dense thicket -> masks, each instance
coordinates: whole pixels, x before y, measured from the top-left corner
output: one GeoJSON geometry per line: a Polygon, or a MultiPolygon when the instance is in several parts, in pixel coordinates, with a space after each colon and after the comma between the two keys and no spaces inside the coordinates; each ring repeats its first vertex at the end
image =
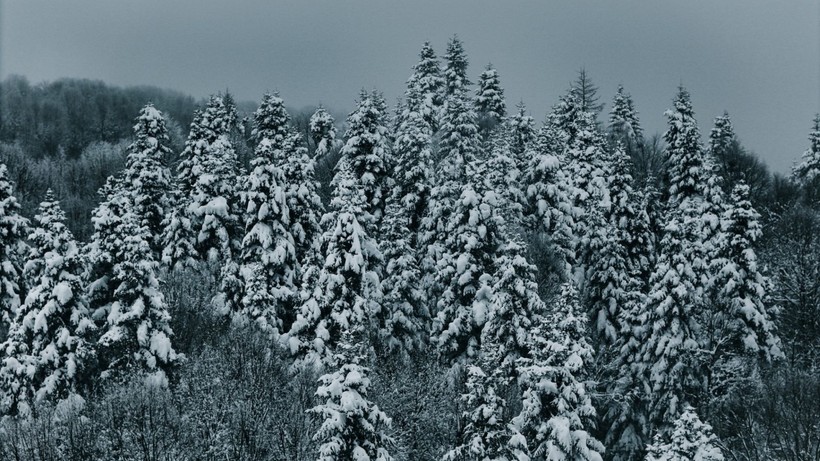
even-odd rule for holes
{"type": "Polygon", "coordinates": [[[191,100],[169,92],[111,89],[97,83],[65,81],[33,88],[18,77],[3,82],[4,119],[0,131],[0,170],[0,298],[4,338],[0,368],[0,457],[11,459],[460,460],[809,460],[820,451],[820,236],[820,122],[815,118],[807,149],[789,179],[774,175],[740,144],[727,113],[715,117],[712,130],[701,129],[687,89],[679,87],[665,116],[668,126],[663,136],[644,134],[632,97],[619,85],[605,124],[598,89],[584,69],[538,127],[521,102],[509,115],[500,73],[490,65],[473,80],[463,42],[454,36],[440,59],[426,42],[392,117],[381,93],[362,91],[343,131],[324,107],[291,116],[279,94],[265,94],[258,110],[244,120],[230,94],[214,95],[194,112],[191,100]],[[28,220],[32,202],[41,203],[32,225],[28,220]],[[144,97],[134,107],[127,94],[144,97]]]}

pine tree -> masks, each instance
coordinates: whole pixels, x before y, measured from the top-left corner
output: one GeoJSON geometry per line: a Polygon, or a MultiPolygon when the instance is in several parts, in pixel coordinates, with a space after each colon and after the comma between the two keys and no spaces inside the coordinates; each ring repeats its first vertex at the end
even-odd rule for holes
{"type": "Polygon", "coordinates": [[[405,93],[407,111],[420,113],[429,129],[432,133],[438,129],[441,109],[444,102],[444,94],[446,82],[443,76],[438,59],[429,42],[425,42],[419,55],[420,60],[413,68],[413,73],[407,83],[407,89],[405,93]]]}
{"type": "Polygon", "coordinates": [[[58,400],[66,397],[71,390],[76,390],[78,371],[92,352],[85,340],[94,328],[83,292],[81,255],[72,235],[65,225],[65,214],[49,189],[36,217],[37,226],[29,236],[32,246],[25,268],[25,276],[29,281],[30,289],[12,325],[8,338],[1,346],[5,357],[0,372],[0,377],[3,413],[29,415],[33,403],[48,399],[58,400]]]}
{"type": "Polygon", "coordinates": [[[595,410],[582,380],[585,370],[592,358],[593,351],[586,338],[585,320],[579,304],[577,291],[570,282],[562,286],[561,294],[553,312],[545,317],[536,317],[534,327],[530,335],[532,358],[520,360],[521,377],[520,381],[523,391],[521,413],[512,420],[516,428],[526,437],[532,454],[536,459],[567,460],[600,460],[604,448],[589,432],[595,416],[595,410]]]}
{"type": "Polygon", "coordinates": [[[367,398],[371,380],[367,377],[369,370],[360,364],[364,359],[361,343],[363,339],[360,325],[349,325],[345,330],[335,355],[336,371],[322,376],[316,395],[323,402],[309,411],[321,416],[322,423],[313,438],[320,443],[318,461],[368,460],[379,461],[393,461],[392,457],[387,449],[392,440],[383,432],[391,426],[391,419],[367,398]]]}
{"type": "MultiPolygon", "coordinates": [[[[245,233],[239,258],[242,283],[240,307],[242,313],[261,325],[265,329],[278,336],[284,327],[283,316],[291,314],[297,303],[300,271],[293,237],[290,233],[290,215],[283,186],[285,182],[283,171],[274,164],[274,159],[281,155],[281,147],[277,148],[275,138],[263,137],[257,146],[256,155],[251,164],[253,170],[246,179],[246,190],[242,192],[242,202],[245,206],[245,233]]],[[[261,121],[257,118],[257,129],[258,133],[272,134],[271,126],[277,122],[261,121]]],[[[263,101],[260,112],[268,105],[263,101]]]]}
{"type": "Polygon", "coordinates": [[[483,148],[486,159],[479,164],[475,176],[482,183],[480,189],[485,190],[493,190],[496,194],[502,215],[509,228],[514,232],[519,232],[523,219],[523,204],[525,200],[521,182],[522,176],[510,147],[509,137],[501,129],[492,133],[483,148]]]}
{"type": "Polygon", "coordinates": [[[680,86],[674,102],[674,108],[665,112],[670,127],[664,135],[664,139],[667,144],[666,155],[669,166],[670,203],[672,207],[682,204],[685,199],[695,197],[701,194],[701,186],[706,182],[704,167],[705,162],[703,152],[700,145],[700,136],[691,103],[688,91],[680,86]]]}
{"type": "Polygon", "coordinates": [[[467,76],[468,59],[464,50],[462,43],[456,35],[448,43],[445,58],[445,67],[444,74],[446,85],[446,94],[448,97],[458,93],[464,93],[471,84],[467,76]]]}
{"type": "Polygon", "coordinates": [[[461,442],[443,457],[443,461],[476,460],[515,461],[528,460],[526,442],[521,435],[516,432],[514,428],[504,422],[503,413],[506,406],[505,400],[498,394],[497,383],[498,379],[494,376],[488,376],[480,366],[470,365],[467,370],[466,393],[461,397],[466,409],[463,415],[466,424],[461,435],[461,442]]]}
{"type": "Polygon", "coordinates": [[[501,123],[506,117],[506,105],[504,97],[504,91],[500,84],[499,76],[497,70],[489,63],[484,71],[480,74],[474,102],[478,116],[489,123],[491,127],[501,123]]]}
{"type": "Polygon", "coordinates": [[[731,148],[732,144],[735,139],[735,135],[730,117],[727,111],[724,114],[715,118],[714,123],[714,127],[710,133],[709,153],[717,159],[724,161],[731,148]]]}
{"type": "Polygon", "coordinates": [[[510,116],[507,121],[508,129],[510,133],[510,150],[520,170],[524,170],[530,159],[526,155],[531,145],[536,139],[535,123],[534,118],[526,113],[526,107],[522,101],[516,106],[517,110],[516,113],[510,116]]]}
{"type": "Polygon", "coordinates": [[[24,293],[23,278],[23,260],[27,251],[25,240],[29,224],[28,220],[20,215],[21,206],[13,195],[13,187],[8,177],[8,171],[5,164],[0,163],[0,310],[2,310],[2,325],[0,329],[3,333],[3,339],[9,326],[16,316],[24,293]]]}
{"type": "Polygon", "coordinates": [[[442,355],[451,360],[464,360],[475,356],[479,350],[482,330],[489,317],[493,297],[492,282],[497,254],[503,237],[501,233],[503,223],[498,214],[498,206],[495,193],[491,190],[481,195],[469,184],[464,186],[461,194],[447,223],[446,238],[443,243],[443,254],[437,265],[435,279],[436,286],[442,288],[441,296],[437,300],[437,316],[434,322],[433,340],[442,355]]]}
{"type": "Polygon", "coordinates": [[[407,114],[396,135],[396,140],[393,149],[396,161],[393,173],[395,184],[391,193],[390,199],[400,207],[403,220],[399,224],[405,226],[411,233],[411,245],[415,243],[412,237],[418,230],[429,200],[434,176],[432,169],[432,132],[420,112],[412,111],[407,114]]]}
{"type": "Polygon", "coordinates": [[[614,142],[620,142],[625,148],[628,151],[640,145],[643,140],[643,131],[638,118],[631,95],[625,92],[623,85],[618,85],[617,94],[613,97],[612,108],[609,115],[609,129],[610,135],[614,142]]]}
{"type": "Polygon", "coordinates": [[[323,226],[326,230],[321,239],[321,252],[325,257],[315,283],[306,286],[306,299],[285,339],[291,351],[308,363],[320,363],[332,360],[334,351],[345,331],[369,321],[373,313],[380,310],[379,304],[382,298],[381,285],[376,271],[382,260],[377,244],[367,233],[366,221],[371,216],[364,211],[366,204],[365,194],[351,167],[343,157],[334,179],[335,189],[331,205],[332,211],[323,217],[323,226]]]}
{"type": "Polygon", "coordinates": [[[803,153],[801,163],[793,167],[792,174],[792,180],[801,185],[808,191],[807,196],[810,203],[820,200],[820,166],[820,114],[817,114],[814,119],[812,130],[809,135],[810,147],[803,153]]]}
{"type": "Polygon", "coordinates": [[[362,211],[372,216],[373,223],[377,226],[383,217],[388,186],[387,182],[388,172],[391,167],[391,150],[390,141],[386,124],[386,109],[383,98],[376,94],[367,94],[362,92],[357,109],[352,112],[347,119],[348,129],[344,136],[348,139],[341,151],[359,184],[365,197],[365,206],[362,211]]]}
{"type": "Polygon", "coordinates": [[[168,372],[176,364],[177,356],[171,344],[172,333],[169,323],[170,315],[156,276],[158,265],[150,251],[148,229],[142,225],[126,195],[116,191],[111,195],[108,206],[99,206],[95,211],[93,221],[95,229],[94,252],[105,256],[96,260],[112,267],[105,283],[109,288],[110,298],[94,312],[94,318],[101,321],[103,334],[96,342],[103,378],[135,370],[168,372]]]}
{"type": "Polygon", "coordinates": [[[125,171],[123,173],[123,184],[126,186],[134,204],[134,212],[140,217],[142,224],[147,227],[151,235],[151,248],[158,255],[161,250],[161,240],[163,229],[163,220],[171,208],[172,177],[170,171],[164,164],[171,151],[167,145],[170,141],[162,114],[150,103],[141,110],[134,128],[135,141],[129,145],[125,171]]]}
{"type": "Polygon", "coordinates": [[[337,132],[334,118],[320,105],[311,117],[309,123],[310,136],[314,143],[315,149],[313,155],[316,158],[321,158],[328,154],[333,149],[337,142],[336,138],[337,132]]]}
{"type": "Polygon", "coordinates": [[[591,113],[594,118],[602,111],[604,104],[599,102],[597,94],[598,89],[587,75],[585,68],[582,67],[578,72],[578,76],[571,86],[571,91],[575,94],[576,98],[579,103],[579,109],[583,112],[591,113]]]}
{"type": "Polygon", "coordinates": [[[647,447],[646,461],[723,461],[724,457],[718,445],[718,441],[709,424],[701,421],[696,412],[691,406],[686,406],[679,418],[675,420],[671,435],[666,442],[660,435],[656,435],[654,442],[647,447]]]}
{"type": "Polygon", "coordinates": [[[759,215],[749,201],[749,187],[741,181],[733,188],[730,207],[723,213],[721,240],[717,245],[719,252],[710,264],[710,271],[716,274],[712,281],[710,293],[717,302],[719,311],[707,314],[713,317],[709,323],[723,330],[717,334],[716,342],[712,346],[717,355],[722,349],[729,353],[744,353],[758,354],[767,359],[781,355],[779,341],[774,333],[774,327],[766,307],[770,281],[760,272],[754,246],[762,234],[759,215]]]}
{"type": "Polygon", "coordinates": [[[538,293],[538,287],[535,281],[536,268],[526,260],[527,249],[523,243],[513,240],[503,246],[496,264],[497,267],[492,288],[493,297],[490,308],[490,315],[482,330],[482,344],[492,344],[497,361],[492,367],[506,376],[514,377],[518,375],[515,362],[520,358],[529,356],[529,333],[532,327],[532,319],[545,314],[546,308],[538,293]]]}

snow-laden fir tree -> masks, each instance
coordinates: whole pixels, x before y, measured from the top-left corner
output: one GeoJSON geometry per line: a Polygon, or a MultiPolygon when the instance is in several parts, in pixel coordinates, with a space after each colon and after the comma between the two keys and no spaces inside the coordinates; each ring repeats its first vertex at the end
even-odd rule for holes
{"type": "Polygon", "coordinates": [[[575,220],[580,214],[580,210],[573,205],[570,182],[561,167],[558,157],[555,153],[556,135],[546,126],[539,131],[539,135],[535,142],[531,144],[525,155],[529,159],[523,170],[522,187],[525,195],[524,222],[529,228],[548,237],[563,261],[560,269],[563,273],[568,270],[568,265],[575,260],[574,243],[575,220]]]}
{"type": "Polygon", "coordinates": [[[321,403],[309,411],[322,417],[322,423],[313,438],[320,443],[318,461],[345,461],[349,460],[374,461],[393,461],[387,447],[393,442],[385,432],[391,425],[391,419],[375,404],[368,399],[368,393],[371,383],[368,377],[369,369],[363,366],[366,355],[363,345],[365,341],[361,319],[351,319],[351,324],[345,327],[333,359],[336,370],[320,377],[320,385],[316,393],[321,403]]]}
{"type": "Polygon", "coordinates": [[[720,161],[724,161],[732,146],[732,144],[735,140],[735,135],[730,117],[727,111],[721,116],[714,118],[714,126],[710,133],[709,142],[709,151],[713,157],[720,161]]]}
{"type": "MultiPolygon", "coordinates": [[[[504,421],[505,400],[499,393],[498,384],[500,380],[496,371],[489,375],[478,365],[469,365],[467,370],[466,393],[461,396],[465,407],[463,415],[465,425],[460,436],[460,443],[443,456],[442,461],[492,460],[497,461],[525,461],[529,459],[525,438],[516,431],[515,427],[504,421]]],[[[493,360],[481,360],[485,368],[490,369],[493,360]]]]}
{"type": "Polygon", "coordinates": [[[385,216],[380,244],[385,256],[385,300],[377,316],[381,332],[380,338],[392,349],[400,345],[408,349],[413,349],[426,342],[424,337],[429,330],[430,313],[426,305],[425,293],[422,286],[417,237],[418,231],[430,197],[432,174],[431,130],[420,111],[407,111],[397,133],[394,149],[396,160],[393,176],[395,182],[385,216]]]}
{"type": "Polygon", "coordinates": [[[564,283],[553,311],[546,316],[535,317],[530,337],[531,357],[519,361],[521,376],[519,381],[523,391],[521,412],[513,420],[513,424],[526,439],[533,459],[601,461],[604,448],[590,433],[596,412],[583,380],[594,352],[586,337],[586,321],[579,302],[577,291],[571,283],[564,283]]]}
{"type": "Polygon", "coordinates": [[[429,130],[433,132],[438,129],[444,97],[446,81],[442,74],[438,58],[429,42],[425,42],[419,54],[419,62],[413,66],[413,73],[407,83],[407,89],[405,93],[407,111],[421,114],[429,130]]]}
{"type": "Polygon", "coordinates": [[[669,183],[670,205],[673,208],[683,203],[685,199],[695,197],[701,194],[701,188],[706,179],[706,173],[704,169],[705,159],[700,143],[700,137],[688,91],[680,86],[674,101],[674,108],[666,111],[665,115],[668,120],[668,129],[663,136],[667,144],[666,155],[669,167],[668,176],[669,183]]]}
{"type": "MultiPolygon", "coordinates": [[[[607,179],[610,173],[611,164],[603,136],[599,133],[591,121],[589,113],[583,111],[578,122],[576,135],[568,145],[564,153],[565,161],[563,168],[573,190],[573,204],[585,213],[590,213],[593,208],[601,206],[608,207],[608,196],[607,179]]],[[[592,227],[583,220],[579,222],[581,228],[592,227]]]]}
{"type": "Polygon", "coordinates": [[[594,122],[593,116],[584,116],[580,103],[577,99],[577,95],[571,90],[569,92],[561,96],[548,115],[547,122],[547,129],[554,147],[556,155],[562,155],[563,151],[565,147],[571,145],[580,131],[591,127],[585,126],[594,122]]]}
{"type": "Polygon", "coordinates": [[[503,88],[501,86],[499,76],[497,70],[489,63],[479,77],[474,102],[478,116],[492,127],[500,123],[505,119],[507,114],[503,88]]]}
{"type": "MultiPolygon", "coordinates": [[[[816,114],[814,119],[812,129],[809,135],[810,145],[808,149],[802,155],[801,163],[793,167],[791,176],[794,181],[804,187],[812,187],[816,191],[820,191],[820,185],[818,185],[818,178],[820,178],[820,114],[816,114]]],[[[815,196],[810,189],[809,199],[820,199],[820,196],[815,196]]]]}
{"type": "Polygon", "coordinates": [[[666,438],[656,435],[653,443],[647,446],[646,461],[721,461],[725,459],[710,425],[700,419],[692,406],[687,406],[676,420],[670,436],[666,438]]]}
{"type": "Polygon", "coordinates": [[[314,143],[315,149],[313,154],[315,158],[320,158],[328,154],[333,149],[336,144],[337,131],[334,118],[320,105],[310,118],[309,123],[310,136],[314,143]]]}
{"type": "Polygon", "coordinates": [[[94,329],[84,294],[82,275],[83,271],[82,259],[76,241],[65,225],[65,215],[50,189],[40,205],[35,227],[29,236],[32,245],[24,271],[29,284],[29,291],[14,320],[7,339],[1,346],[4,358],[0,370],[0,393],[3,414],[31,415],[33,404],[47,399],[54,400],[65,398],[68,393],[77,389],[78,372],[93,353],[85,340],[94,329]]]}
{"type": "Polygon", "coordinates": [[[281,98],[267,94],[255,116],[255,133],[260,136],[251,165],[253,169],[244,182],[246,187],[242,194],[245,233],[239,258],[242,293],[239,310],[275,336],[283,332],[283,316],[291,316],[298,299],[298,285],[300,270],[293,237],[290,232],[290,214],[287,203],[284,172],[275,162],[286,154],[282,152],[288,132],[286,127],[287,117],[281,98]]]}
{"type": "Polygon", "coordinates": [[[643,131],[638,118],[631,95],[625,92],[623,85],[618,85],[617,92],[613,98],[612,107],[610,111],[608,128],[611,137],[614,142],[620,142],[628,152],[640,145],[643,139],[643,131]]]}
{"type": "Polygon", "coordinates": [[[383,98],[376,93],[369,94],[362,92],[357,108],[347,118],[348,129],[345,135],[347,140],[341,152],[364,194],[365,200],[363,211],[371,216],[372,224],[377,225],[383,217],[388,191],[388,176],[391,166],[391,142],[386,123],[386,113],[383,98]]]}
{"type": "Polygon", "coordinates": [[[453,36],[448,43],[444,58],[445,62],[444,76],[446,87],[446,94],[448,97],[457,93],[464,93],[472,83],[468,78],[467,73],[467,69],[469,62],[461,41],[457,36],[453,36]]]}
{"type": "Polygon", "coordinates": [[[496,265],[497,267],[492,288],[493,297],[490,306],[490,314],[482,332],[482,344],[491,344],[493,349],[492,354],[497,358],[492,368],[511,378],[519,375],[516,366],[518,359],[530,356],[529,333],[532,327],[533,319],[545,313],[546,307],[538,293],[538,287],[535,281],[536,268],[526,260],[527,249],[523,243],[514,239],[502,246],[496,265]]]}
{"type": "Polygon", "coordinates": [[[238,248],[239,241],[237,233],[238,225],[236,200],[237,174],[236,155],[228,137],[236,121],[236,109],[219,96],[212,96],[205,108],[195,113],[188,138],[177,169],[177,193],[175,198],[176,206],[164,222],[163,245],[163,263],[172,267],[179,265],[192,265],[199,261],[217,260],[222,261],[238,248]]]}
{"type": "Polygon", "coordinates": [[[381,286],[377,270],[383,260],[377,244],[367,233],[367,220],[373,217],[364,211],[366,204],[365,194],[350,165],[344,157],[338,167],[334,180],[335,188],[331,206],[332,210],[323,217],[323,226],[326,230],[321,238],[321,254],[326,255],[314,282],[305,286],[307,293],[294,323],[284,339],[290,350],[306,363],[327,363],[332,361],[335,349],[341,340],[343,333],[354,326],[369,322],[373,313],[379,311],[382,297],[381,286]]]}
{"type": "Polygon", "coordinates": [[[89,251],[92,267],[91,274],[102,274],[100,278],[91,281],[89,290],[95,302],[93,317],[99,324],[101,335],[97,342],[98,357],[103,378],[135,370],[168,372],[176,363],[178,357],[171,344],[172,332],[169,323],[170,315],[156,275],[159,267],[150,250],[150,235],[146,227],[141,224],[127,195],[115,187],[109,195],[109,199],[95,209],[92,220],[95,231],[89,251]]]}
{"type": "Polygon", "coordinates": [[[433,324],[432,338],[442,355],[448,360],[461,361],[475,357],[479,350],[482,330],[490,315],[493,297],[492,287],[496,260],[501,245],[505,238],[502,233],[503,221],[499,215],[497,197],[494,191],[480,192],[467,183],[463,189],[448,220],[442,255],[436,267],[435,284],[443,290],[437,300],[437,315],[433,324]]]}
{"type": "Polygon", "coordinates": [[[781,355],[779,344],[767,306],[771,283],[762,273],[754,248],[756,242],[762,234],[760,216],[749,201],[749,187],[741,181],[733,189],[729,206],[722,216],[722,231],[717,246],[718,252],[710,264],[710,272],[714,273],[709,292],[716,308],[704,314],[711,318],[707,322],[718,330],[709,348],[715,355],[745,353],[758,354],[767,359],[781,355]]]}
{"type": "Polygon", "coordinates": [[[2,317],[0,329],[4,336],[15,316],[24,296],[24,287],[22,278],[23,262],[28,249],[25,240],[28,230],[29,223],[27,219],[20,215],[21,207],[19,203],[13,195],[13,187],[8,177],[8,171],[5,164],[0,163],[0,308],[2,317]]]}
{"type": "Polygon", "coordinates": [[[531,145],[536,139],[536,133],[534,117],[527,115],[525,103],[521,102],[516,107],[516,112],[508,118],[506,123],[510,139],[510,150],[520,170],[524,170],[530,159],[525,155],[531,145]]]}
{"type": "Polygon", "coordinates": [[[498,199],[503,205],[501,209],[502,216],[512,232],[519,232],[523,218],[524,192],[521,185],[522,175],[515,158],[511,151],[509,136],[502,130],[495,130],[484,144],[483,148],[486,159],[478,165],[476,177],[482,180],[482,190],[494,190],[498,199]]]}
{"type": "Polygon", "coordinates": [[[151,235],[151,247],[155,253],[160,254],[164,219],[171,209],[172,175],[165,163],[171,152],[168,146],[170,140],[162,114],[150,103],[141,110],[134,128],[135,141],[129,146],[125,169],[123,173],[123,184],[132,196],[134,211],[140,218],[142,225],[147,227],[151,235]]]}

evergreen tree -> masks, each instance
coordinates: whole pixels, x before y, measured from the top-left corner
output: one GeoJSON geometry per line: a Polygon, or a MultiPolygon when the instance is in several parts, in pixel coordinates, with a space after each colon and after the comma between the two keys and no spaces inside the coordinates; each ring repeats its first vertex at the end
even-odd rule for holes
{"type": "Polygon", "coordinates": [[[498,393],[496,376],[488,376],[480,366],[470,365],[467,371],[466,393],[461,397],[466,409],[463,415],[466,422],[459,445],[445,454],[442,459],[446,461],[473,460],[518,461],[528,460],[526,442],[521,435],[516,432],[514,428],[504,422],[503,414],[506,404],[504,400],[498,393]]]}
{"type": "Polygon", "coordinates": [[[334,195],[331,205],[333,211],[323,217],[323,226],[326,230],[321,239],[321,254],[325,255],[324,262],[318,273],[316,282],[306,286],[306,298],[285,340],[292,352],[309,363],[329,362],[345,330],[369,321],[374,312],[380,310],[379,304],[382,298],[381,285],[376,271],[382,260],[377,244],[367,233],[366,221],[371,216],[364,211],[366,204],[365,194],[350,165],[343,159],[341,164],[337,166],[334,195]]]}
{"type": "Polygon", "coordinates": [[[646,461],[723,461],[724,457],[718,445],[718,441],[709,424],[701,421],[696,412],[691,406],[686,406],[679,418],[675,420],[671,435],[666,442],[660,435],[656,435],[654,442],[647,447],[646,461]]]}
{"type": "Polygon", "coordinates": [[[286,132],[278,142],[266,136],[274,134],[276,121],[259,114],[272,106],[267,95],[257,113],[257,133],[264,135],[256,147],[256,155],[251,164],[253,170],[246,179],[246,190],[242,192],[242,202],[245,206],[245,233],[239,258],[242,283],[242,296],[239,307],[243,313],[277,336],[282,332],[284,315],[291,315],[298,298],[298,283],[300,271],[293,237],[290,233],[289,211],[283,186],[285,182],[283,170],[274,164],[274,159],[281,155],[282,146],[286,132]]]}
{"type": "Polygon", "coordinates": [[[640,145],[643,140],[643,131],[638,118],[631,95],[625,92],[623,85],[618,85],[617,94],[613,97],[612,108],[609,115],[609,129],[610,135],[615,142],[620,142],[628,151],[640,145]]]}
{"type": "Polygon", "coordinates": [[[367,377],[369,370],[360,364],[364,359],[361,343],[363,339],[360,325],[351,325],[347,326],[340,342],[334,360],[338,363],[336,371],[322,376],[316,394],[322,402],[309,411],[322,416],[322,423],[313,438],[320,443],[318,461],[368,460],[377,461],[393,461],[387,447],[392,441],[383,431],[390,428],[391,419],[367,398],[371,380],[367,377]]]}
{"type": "Polygon", "coordinates": [[[476,96],[474,103],[479,117],[489,123],[491,127],[501,123],[506,117],[506,105],[504,97],[504,91],[501,86],[497,70],[489,63],[484,71],[480,74],[476,91],[476,96]]]}
{"type": "Polygon", "coordinates": [[[320,158],[328,154],[336,144],[336,139],[337,131],[334,118],[321,106],[319,106],[309,120],[309,127],[311,139],[313,140],[315,148],[313,155],[316,158],[320,158]]]}
{"type": "Polygon", "coordinates": [[[407,111],[421,114],[429,130],[433,133],[438,129],[441,109],[444,102],[444,94],[446,82],[443,76],[438,59],[429,42],[425,42],[419,55],[420,60],[413,68],[413,73],[407,83],[407,90],[405,94],[407,111]]]}
{"type": "Polygon", "coordinates": [[[704,167],[705,161],[700,144],[700,136],[691,103],[689,92],[680,86],[674,102],[674,108],[665,112],[670,127],[664,135],[664,139],[667,143],[666,154],[669,167],[669,183],[670,207],[679,206],[685,199],[695,197],[702,194],[701,188],[706,182],[704,167]]]}
{"type": "Polygon", "coordinates": [[[134,128],[135,141],[129,145],[125,171],[123,173],[123,183],[132,197],[135,212],[140,218],[142,225],[147,227],[151,235],[151,248],[158,255],[161,250],[161,240],[163,229],[163,220],[171,208],[172,177],[170,171],[164,163],[172,151],[167,145],[170,141],[162,114],[150,103],[141,110],[134,128]]]}
{"type": "Polygon", "coordinates": [[[571,86],[571,92],[575,95],[579,105],[579,109],[583,112],[591,113],[593,118],[602,111],[604,104],[599,102],[599,98],[597,95],[598,88],[593,83],[591,79],[587,74],[585,68],[582,67],[578,72],[578,76],[571,86]]]}
{"type": "Polygon", "coordinates": [[[30,289],[14,320],[7,339],[1,346],[5,358],[0,369],[0,377],[3,413],[30,415],[32,403],[48,399],[58,400],[64,398],[76,388],[78,370],[92,353],[85,340],[94,327],[83,292],[81,255],[72,235],[65,225],[65,215],[50,189],[39,208],[36,227],[29,236],[32,246],[25,268],[25,275],[30,284],[30,289]]]}
{"type": "Polygon", "coordinates": [[[516,106],[517,110],[516,113],[510,116],[507,121],[508,129],[510,133],[510,150],[520,170],[524,170],[529,160],[525,154],[536,139],[535,123],[533,117],[526,114],[526,107],[522,101],[516,106]]]}
{"type": "Polygon", "coordinates": [[[451,360],[464,360],[475,356],[479,350],[482,330],[489,317],[493,297],[492,282],[497,254],[503,237],[500,233],[503,223],[498,214],[498,206],[495,193],[491,190],[483,194],[476,192],[469,183],[464,188],[447,223],[446,233],[448,237],[443,243],[443,254],[437,265],[435,279],[436,286],[443,288],[441,295],[437,300],[437,316],[434,323],[433,340],[442,355],[451,360]]]}
{"type": "Polygon", "coordinates": [[[586,340],[585,321],[579,303],[577,291],[570,282],[562,286],[561,294],[554,311],[546,317],[537,317],[530,335],[532,357],[520,360],[521,377],[520,382],[523,389],[521,413],[513,419],[514,426],[525,436],[533,456],[537,459],[564,460],[600,460],[604,448],[589,432],[596,413],[583,381],[585,370],[592,359],[593,351],[586,340]]]}
{"type": "Polygon", "coordinates": [[[796,183],[805,187],[808,193],[809,202],[820,200],[820,166],[820,114],[817,114],[814,119],[812,130],[809,135],[810,147],[803,153],[801,163],[795,166],[792,171],[792,178],[796,183]]]}
{"type": "Polygon", "coordinates": [[[445,58],[445,67],[444,74],[446,86],[446,94],[448,97],[458,93],[464,93],[471,84],[467,76],[468,59],[464,50],[462,43],[456,35],[448,43],[445,58]]]}
{"type": "Polygon", "coordinates": [[[352,112],[347,119],[348,129],[344,136],[348,139],[341,151],[360,186],[365,198],[365,203],[362,211],[372,216],[373,224],[377,225],[383,217],[388,186],[388,172],[391,167],[391,150],[390,141],[386,124],[386,109],[383,98],[376,94],[367,94],[362,92],[357,109],[352,112]]]}
{"type": "MultiPolygon", "coordinates": [[[[93,220],[95,233],[93,253],[105,255],[96,258],[97,264],[110,267],[110,272],[105,281],[110,294],[106,304],[99,307],[92,315],[102,323],[102,336],[98,339],[97,347],[103,378],[134,370],[169,372],[176,362],[178,357],[171,345],[172,332],[169,325],[170,315],[156,276],[158,265],[150,251],[148,229],[140,221],[126,195],[115,190],[106,206],[102,205],[95,210],[93,220]]],[[[95,281],[92,287],[100,283],[95,281]]]]}
{"type": "Polygon", "coordinates": [[[727,111],[724,114],[715,118],[714,123],[714,127],[710,133],[709,153],[717,159],[723,160],[729,152],[735,139],[735,135],[730,117],[727,111]]]}
{"type": "Polygon", "coordinates": [[[779,341],[774,333],[774,327],[766,307],[771,282],[760,272],[754,246],[762,234],[759,215],[749,201],[749,187],[742,182],[732,190],[731,205],[723,214],[722,225],[725,231],[720,234],[721,242],[717,245],[719,252],[710,264],[710,271],[716,274],[711,285],[712,298],[717,302],[717,312],[708,312],[710,325],[715,325],[720,330],[712,345],[715,354],[720,354],[722,349],[730,353],[745,353],[760,354],[766,358],[781,356],[779,341]]]}
{"type": "Polygon", "coordinates": [[[24,293],[23,278],[23,259],[27,250],[25,240],[29,224],[28,220],[20,215],[21,206],[13,195],[13,186],[9,180],[7,168],[5,164],[0,163],[0,310],[2,310],[2,325],[3,339],[9,326],[15,318],[24,293]]]}
{"type": "Polygon", "coordinates": [[[479,164],[475,175],[480,181],[483,190],[490,190],[495,191],[503,218],[511,230],[518,232],[523,220],[523,205],[525,201],[521,183],[522,174],[511,151],[509,138],[501,129],[493,132],[483,147],[486,159],[479,164]]]}

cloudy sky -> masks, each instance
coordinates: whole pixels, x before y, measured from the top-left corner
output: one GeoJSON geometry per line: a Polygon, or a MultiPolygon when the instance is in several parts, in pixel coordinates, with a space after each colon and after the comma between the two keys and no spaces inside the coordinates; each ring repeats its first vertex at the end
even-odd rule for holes
{"type": "Polygon", "coordinates": [[[391,102],[400,95],[422,43],[428,39],[441,56],[449,37],[457,33],[466,45],[474,78],[489,61],[499,69],[510,107],[523,100],[538,120],[567,88],[579,68],[585,67],[607,103],[620,82],[632,93],[645,128],[651,133],[664,131],[663,111],[669,106],[677,85],[683,83],[690,91],[703,134],[708,134],[713,117],[729,110],[741,141],[778,171],[785,172],[808,146],[807,136],[813,114],[820,111],[820,4],[817,0],[557,1],[430,0],[426,1],[350,0],[137,1],[85,0],[60,1],[8,0],[0,2],[0,77],[18,73],[36,82],[64,77],[96,78],[117,85],[148,84],[180,90],[199,98],[229,87],[242,100],[258,100],[264,91],[277,90],[294,108],[320,103],[340,111],[350,110],[360,88],[380,88],[391,102]]]}

